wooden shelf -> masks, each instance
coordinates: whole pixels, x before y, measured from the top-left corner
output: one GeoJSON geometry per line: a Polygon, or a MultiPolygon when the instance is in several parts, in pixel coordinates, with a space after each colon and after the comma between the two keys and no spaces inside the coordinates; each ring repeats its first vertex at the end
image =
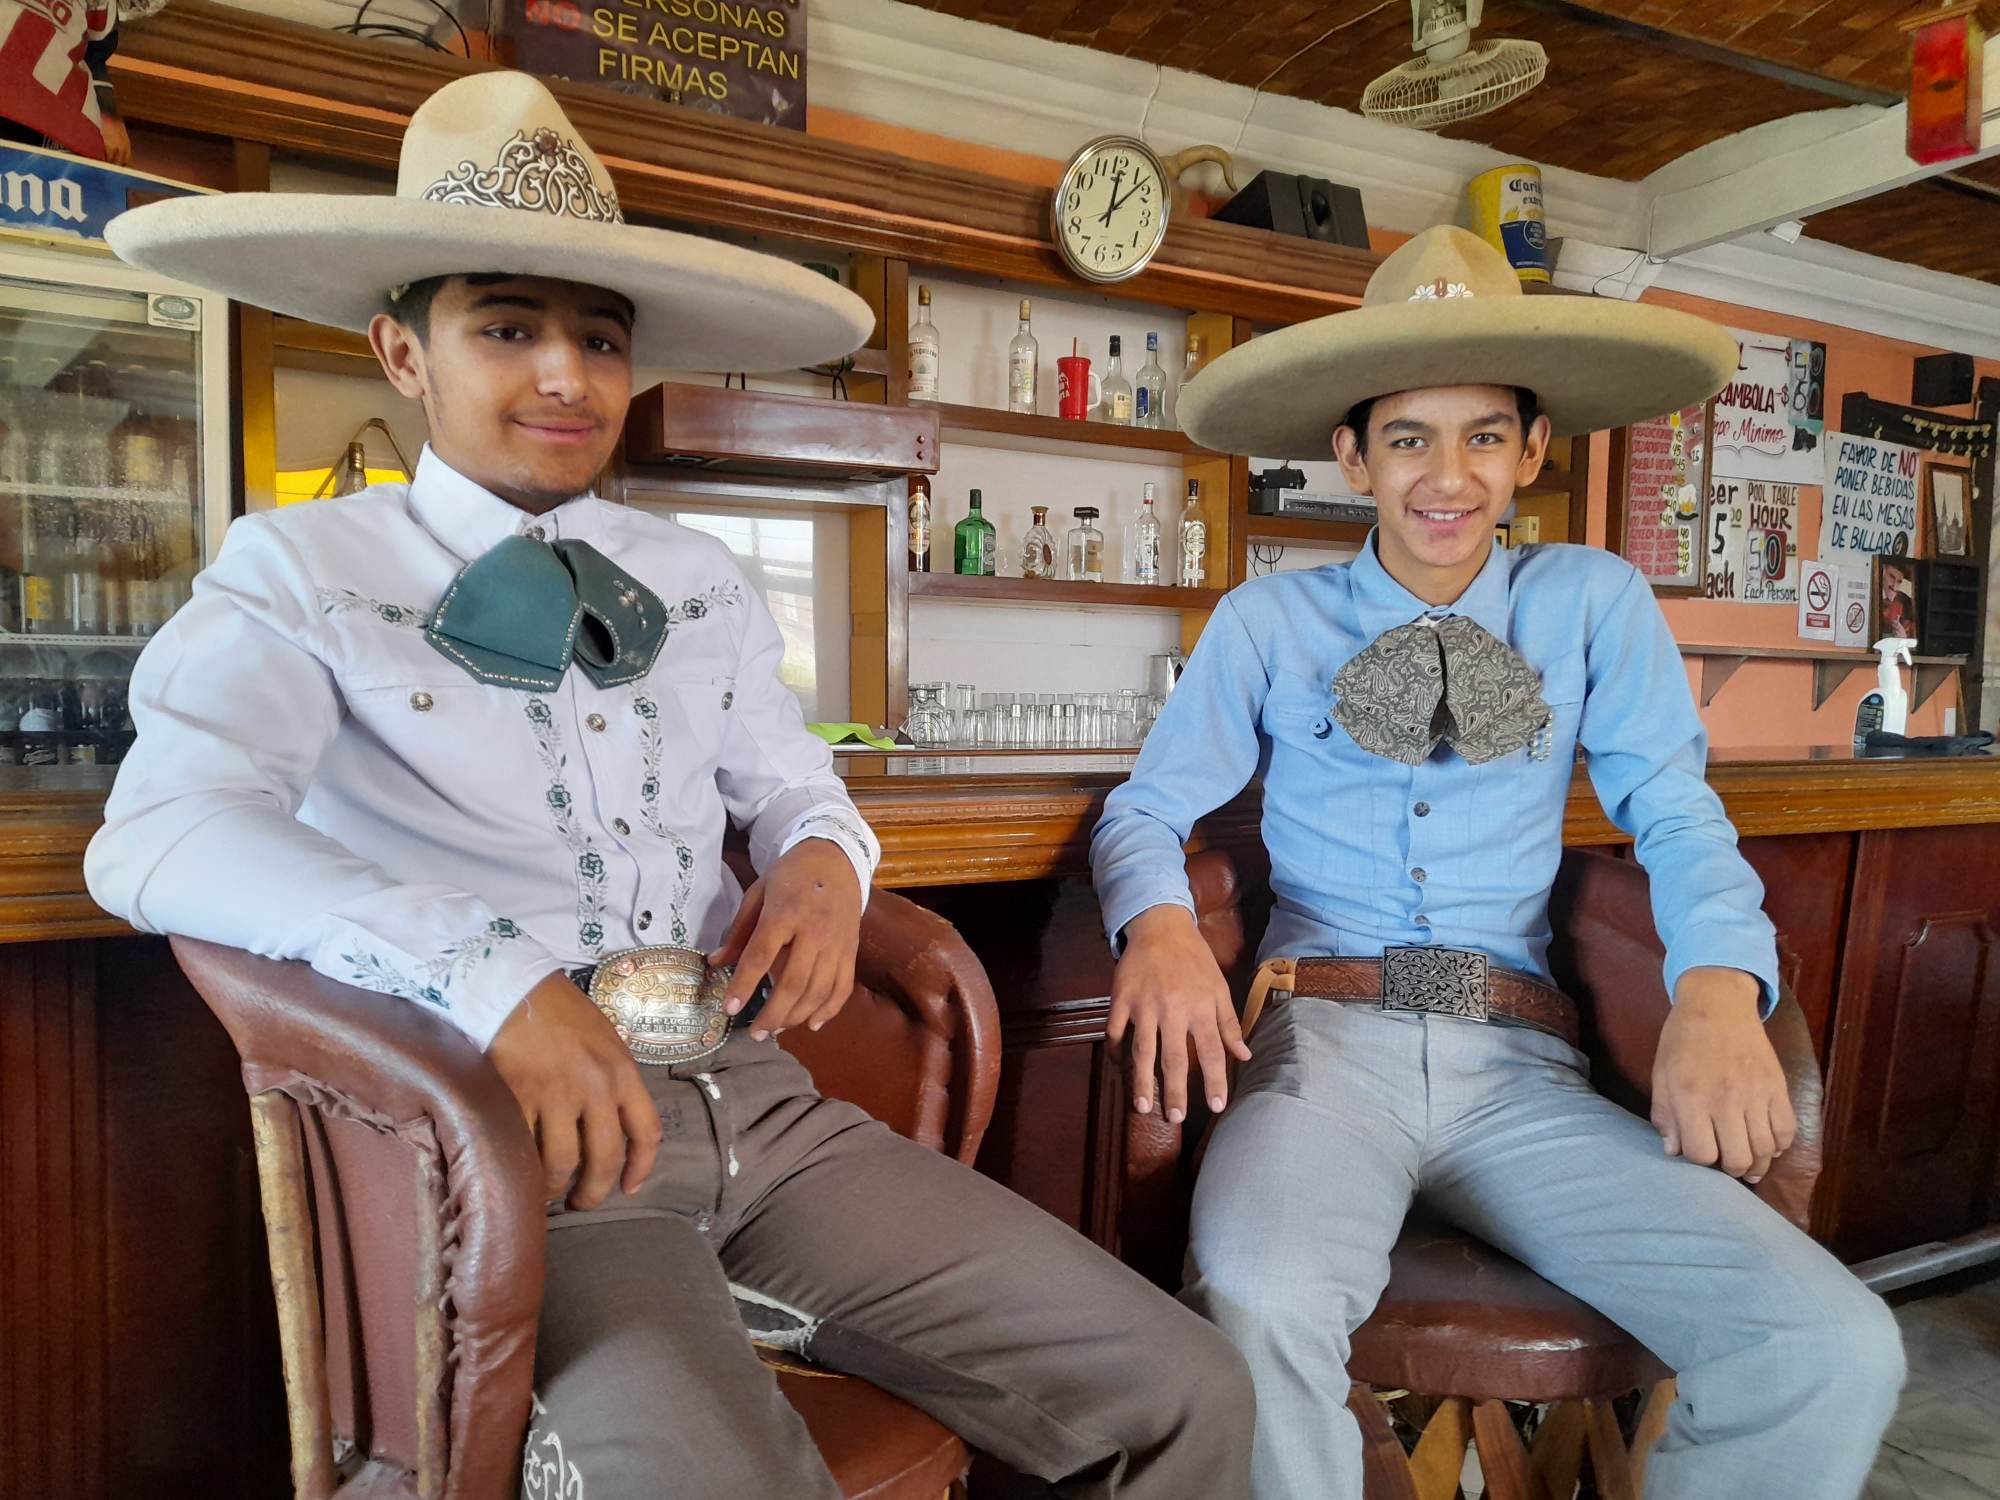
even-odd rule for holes
{"type": "Polygon", "coordinates": [[[1186,456],[1215,457],[1177,429],[1148,429],[1091,421],[1080,421],[973,406],[914,400],[909,405],[937,412],[943,437],[974,435],[1012,439],[1021,444],[1054,444],[1083,445],[1186,456]]]}
{"type": "Polygon", "coordinates": [[[1212,609],[1221,599],[1223,590],[966,575],[932,572],[909,574],[909,596],[991,604],[1137,607],[1179,611],[1212,609]]]}
{"type": "Polygon", "coordinates": [[[1260,515],[1251,513],[1242,517],[1246,536],[1251,539],[1290,541],[1328,546],[1357,546],[1365,541],[1372,527],[1366,523],[1323,520],[1314,518],[1260,515]]]}
{"type": "MultiPolygon", "coordinates": [[[[1872,649],[1824,647],[1746,647],[1681,644],[1681,655],[1702,659],[1700,702],[1706,708],[1742,665],[1749,660],[1797,661],[1812,664],[1814,673],[1813,708],[1818,711],[1852,674],[1876,666],[1880,659],[1872,649]]],[[[1967,665],[1967,658],[1917,655],[1912,657],[1914,689],[1910,705],[1912,712],[1923,707],[1955,672],[1967,665]]]]}

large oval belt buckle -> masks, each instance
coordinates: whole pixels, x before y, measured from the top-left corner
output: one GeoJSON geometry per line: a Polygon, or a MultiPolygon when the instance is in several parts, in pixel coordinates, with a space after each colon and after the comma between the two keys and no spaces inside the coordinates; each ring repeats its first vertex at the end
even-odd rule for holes
{"type": "Polygon", "coordinates": [[[703,953],[678,947],[654,946],[617,951],[601,960],[592,976],[589,995],[640,1064],[671,1065],[697,1060],[718,1050],[727,1038],[731,1022],[722,1005],[733,967],[709,968],[703,953]]]}

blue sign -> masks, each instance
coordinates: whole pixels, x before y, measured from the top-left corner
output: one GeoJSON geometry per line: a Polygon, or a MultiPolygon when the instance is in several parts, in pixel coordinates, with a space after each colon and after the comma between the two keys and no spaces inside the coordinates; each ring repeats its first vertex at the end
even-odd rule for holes
{"type": "Polygon", "coordinates": [[[130,208],[165,198],[185,196],[205,191],[166,179],[52,151],[0,142],[0,233],[102,244],[107,221],[130,208]]]}

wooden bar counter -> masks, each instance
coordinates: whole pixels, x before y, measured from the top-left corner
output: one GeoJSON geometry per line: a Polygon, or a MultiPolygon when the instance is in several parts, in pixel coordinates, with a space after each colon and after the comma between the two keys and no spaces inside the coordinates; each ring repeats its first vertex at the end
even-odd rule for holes
{"type": "MultiPolygon", "coordinates": [[[[0,1496],[284,1494],[286,1425],[246,1112],[229,1041],[179,975],[162,940],[135,935],[89,902],[80,871],[113,771],[83,767],[0,772],[0,1376],[15,1439],[0,1445],[0,1496]]],[[[1827,1164],[1815,1205],[1814,1232],[1850,1261],[1964,1235],[2000,1219],[2000,760],[1856,760],[1844,753],[1796,751],[1718,760],[1709,773],[1765,882],[1786,973],[1810,1019],[1829,1074],[1827,1164]]],[[[1111,967],[1087,873],[1088,840],[1106,794],[1127,774],[1129,756],[1023,754],[842,757],[841,770],[885,846],[881,880],[951,918],[986,964],[1002,1006],[1006,1065],[981,1167],[1102,1243],[1141,1259],[1151,1210],[1122,1189],[1128,1119],[1124,1080],[1101,1040],[1111,967]]],[[[1230,848],[1255,885],[1260,854],[1254,789],[1203,821],[1195,843],[1230,848]]],[[[1564,828],[1574,845],[1620,845],[1580,772],[1564,828]]]]}

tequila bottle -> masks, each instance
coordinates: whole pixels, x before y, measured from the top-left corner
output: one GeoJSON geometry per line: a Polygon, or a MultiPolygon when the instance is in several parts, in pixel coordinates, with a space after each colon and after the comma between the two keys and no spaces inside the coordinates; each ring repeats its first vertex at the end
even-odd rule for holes
{"type": "Polygon", "coordinates": [[[1144,585],[1160,585],[1163,581],[1161,574],[1161,530],[1156,508],[1155,484],[1148,482],[1144,484],[1141,513],[1134,526],[1132,581],[1144,585]]]}
{"type": "Polygon", "coordinates": [[[1039,353],[1038,344],[1031,332],[1031,300],[1025,298],[1020,301],[1018,332],[1010,344],[1008,354],[1008,410],[1016,412],[1033,413],[1037,411],[1039,353]]]}
{"type": "Polygon", "coordinates": [[[1102,420],[1121,425],[1131,425],[1133,417],[1133,388],[1121,371],[1121,338],[1114,335],[1109,338],[1109,357],[1107,369],[1101,383],[1102,420]]]}
{"type": "Polygon", "coordinates": [[[1207,538],[1205,520],[1201,517],[1200,480],[1190,479],[1187,483],[1187,498],[1180,525],[1179,584],[1187,588],[1205,587],[1207,538]]]}
{"type": "Polygon", "coordinates": [[[908,568],[913,573],[929,572],[931,564],[933,511],[930,483],[924,475],[916,475],[910,479],[908,497],[908,568]]]}
{"type": "Polygon", "coordinates": [[[1021,570],[1023,578],[1055,579],[1056,554],[1054,537],[1047,525],[1048,506],[1031,506],[1032,524],[1024,539],[1021,562],[1021,570]]]}
{"type": "Polygon", "coordinates": [[[1150,331],[1147,335],[1147,360],[1137,373],[1133,418],[1133,426],[1157,429],[1165,426],[1165,372],[1158,362],[1158,334],[1150,331]]]}
{"type": "Polygon", "coordinates": [[[1104,534],[1093,524],[1100,512],[1094,507],[1079,507],[1072,512],[1078,524],[1067,532],[1067,577],[1075,581],[1102,581],[1104,534]]]}
{"type": "Polygon", "coordinates": [[[1178,426],[1178,402],[1180,390],[1197,374],[1203,363],[1204,342],[1202,335],[1194,334],[1187,337],[1183,370],[1180,379],[1180,384],[1175,393],[1175,414],[1171,425],[1178,426]]]}
{"type": "Polygon", "coordinates": [[[910,328],[908,338],[909,348],[908,399],[934,401],[938,399],[940,348],[939,332],[931,319],[931,292],[927,285],[918,289],[919,320],[910,328]]]}
{"type": "Polygon", "coordinates": [[[955,527],[955,572],[962,575],[989,576],[994,575],[995,528],[984,518],[982,510],[982,491],[973,488],[969,493],[970,514],[955,527]]]}

